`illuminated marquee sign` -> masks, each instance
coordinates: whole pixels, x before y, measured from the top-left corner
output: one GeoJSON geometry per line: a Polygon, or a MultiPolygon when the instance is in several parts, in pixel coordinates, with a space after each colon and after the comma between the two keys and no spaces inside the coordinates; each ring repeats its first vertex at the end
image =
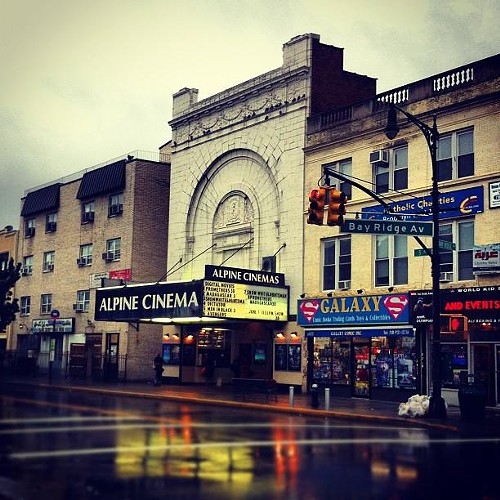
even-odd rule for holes
{"type": "Polygon", "coordinates": [[[167,283],[125,286],[96,289],[95,321],[138,321],[142,319],[167,318],[201,317],[202,288],[200,280],[182,283],[167,283]]]}
{"type": "Polygon", "coordinates": [[[283,288],[216,281],[205,280],[203,292],[204,296],[203,307],[203,315],[209,317],[280,321],[288,321],[288,287],[283,288]]]}
{"type": "Polygon", "coordinates": [[[288,300],[289,289],[285,284],[284,274],[255,270],[209,265],[205,265],[204,298],[203,310],[204,316],[224,318],[279,321],[288,321],[288,300]]]}

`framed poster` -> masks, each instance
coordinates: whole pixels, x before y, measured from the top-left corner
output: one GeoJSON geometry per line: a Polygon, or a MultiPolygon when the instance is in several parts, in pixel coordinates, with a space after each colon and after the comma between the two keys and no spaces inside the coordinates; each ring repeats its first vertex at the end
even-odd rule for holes
{"type": "Polygon", "coordinates": [[[266,355],[266,343],[256,342],[254,345],[254,363],[258,365],[262,365],[266,363],[267,356],[266,355]]]}
{"type": "Polygon", "coordinates": [[[287,359],[287,345],[283,344],[276,344],[275,347],[275,370],[280,371],[287,371],[288,366],[287,359]]]}
{"type": "Polygon", "coordinates": [[[288,371],[301,371],[301,345],[288,345],[288,371]]]}

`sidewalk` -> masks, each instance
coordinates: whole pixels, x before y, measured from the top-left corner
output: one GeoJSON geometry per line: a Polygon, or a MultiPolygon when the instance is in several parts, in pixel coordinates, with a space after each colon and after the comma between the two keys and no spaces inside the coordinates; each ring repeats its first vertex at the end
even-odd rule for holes
{"type": "Polygon", "coordinates": [[[53,380],[24,377],[2,377],[2,383],[32,385],[39,387],[120,396],[128,396],[231,407],[294,414],[362,421],[369,421],[389,425],[403,425],[446,430],[464,433],[477,432],[500,435],[500,409],[487,407],[485,420],[478,422],[463,422],[459,407],[453,406],[448,407],[446,420],[436,420],[425,418],[410,418],[398,417],[399,402],[389,402],[369,400],[357,398],[343,398],[331,397],[329,409],[325,409],[324,394],[320,394],[318,408],[311,407],[311,394],[289,394],[267,395],[254,394],[244,395],[236,393],[231,385],[224,385],[220,388],[213,385],[185,385],[171,384],[155,386],[150,383],[94,383],[83,380],[58,378],[53,380]]]}

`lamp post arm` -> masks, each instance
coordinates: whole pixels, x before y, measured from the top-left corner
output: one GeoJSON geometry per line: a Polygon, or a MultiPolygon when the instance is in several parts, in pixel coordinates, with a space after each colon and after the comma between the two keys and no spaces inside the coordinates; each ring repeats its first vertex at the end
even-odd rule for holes
{"type": "MultiPolygon", "coordinates": [[[[380,203],[388,212],[394,214],[399,220],[404,218],[399,214],[394,212],[388,203],[380,196],[356,181],[348,178],[336,171],[326,166],[324,166],[324,177],[331,176],[348,183],[356,187],[361,190],[380,203]]],[[[425,251],[427,255],[431,255],[431,251],[419,237],[414,235],[413,237],[425,251]]]]}
{"type": "Polygon", "coordinates": [[[436,120],[436,115],[433,116],[433,126],[431,127],[400,107],[394,104],[390,105],[401,113],[410,121],[414,124],[421,130],[425,137],[432,155],[432,149],[437,148],[437,142],[439,138],[439,134],[437,129],[436,120]]]}

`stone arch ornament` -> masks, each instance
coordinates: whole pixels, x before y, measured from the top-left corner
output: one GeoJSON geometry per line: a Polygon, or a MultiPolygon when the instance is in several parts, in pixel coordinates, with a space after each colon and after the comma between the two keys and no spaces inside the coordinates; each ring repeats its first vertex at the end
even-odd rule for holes
{"type": "MultiPolygon", "coordinates": [[[[222,155],[207,168],[198,182],[192,196],[187,217],[187,254],[194,256],[213,245],[214,263],[219,259],[215,255],[226,250],[236,249],[247,243],[246,247],[248,266],[258,265],[260,241],[267,238],[277,238],[279,234],[279,219],[280,195],[275,177],[270,168],[261,156],[250,150],[238,149],[222,155]]],[[[194,263],[192,267],[197,268],[199,264],[194,263]]]]}

